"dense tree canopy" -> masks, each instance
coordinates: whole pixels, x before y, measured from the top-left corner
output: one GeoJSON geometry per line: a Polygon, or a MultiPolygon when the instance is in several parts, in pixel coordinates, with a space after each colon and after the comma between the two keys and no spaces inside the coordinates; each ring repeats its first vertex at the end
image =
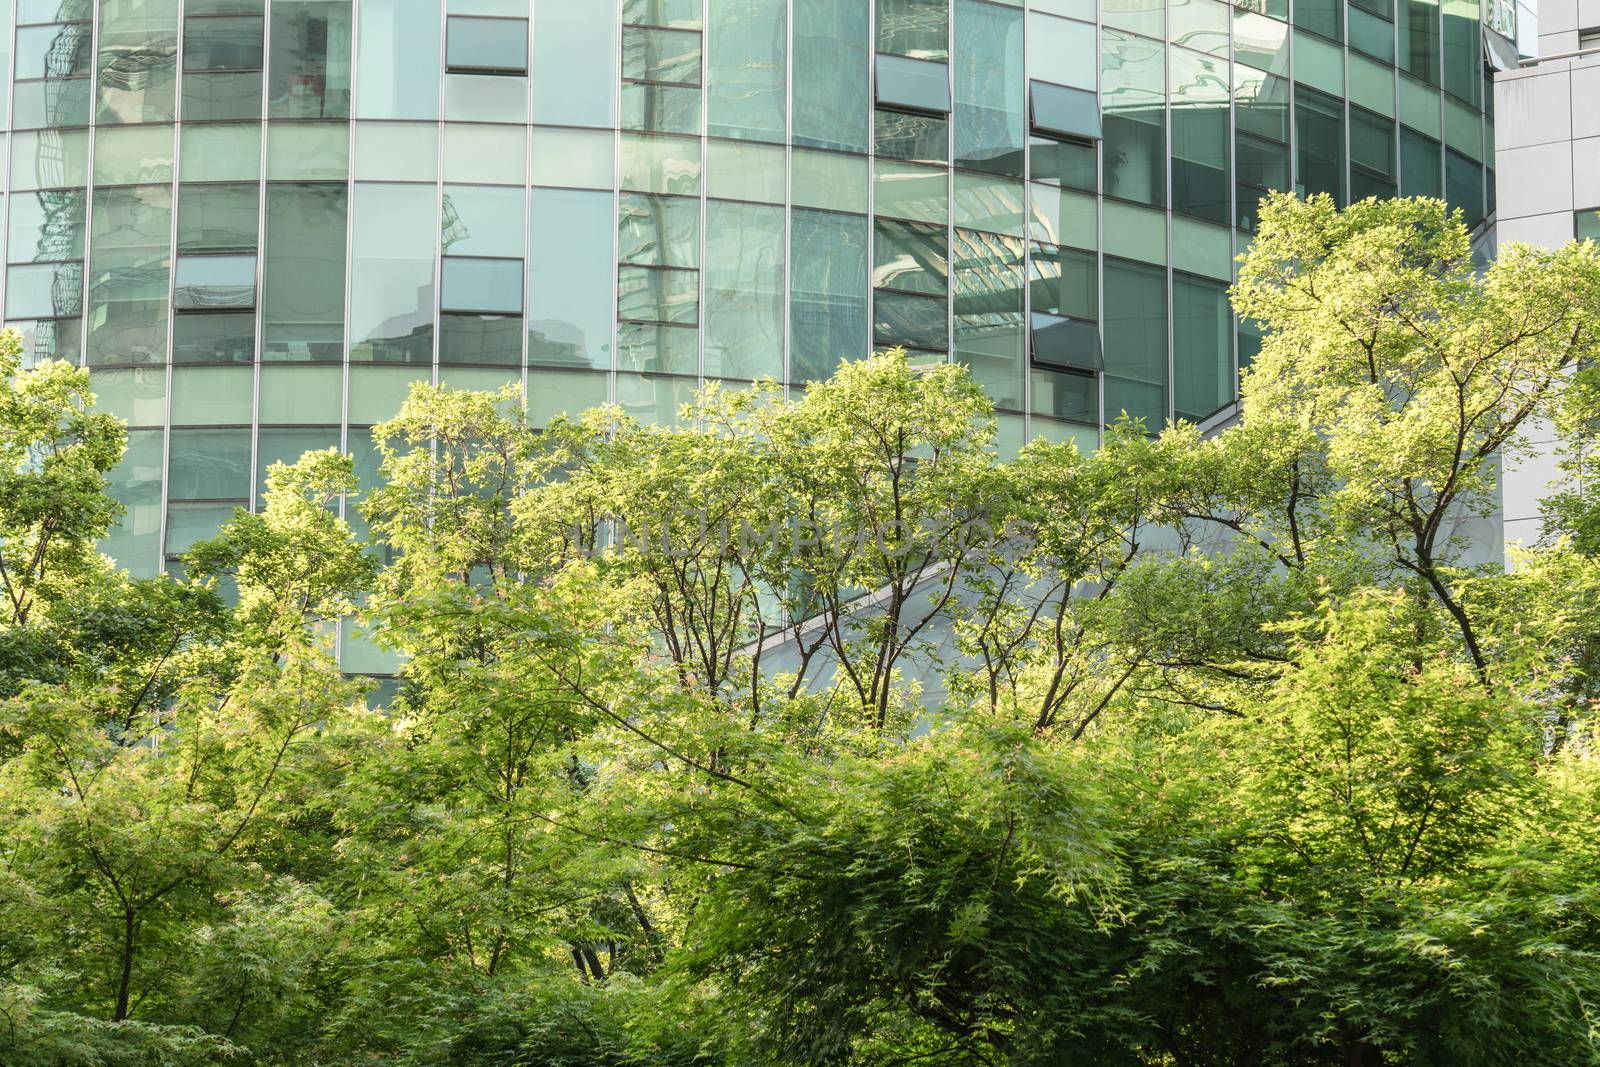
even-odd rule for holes
{"type": "Polygon", "coordinates": [[[122,427],[94,411],[87,372],[55,362],[22,369],[14,334],[0,342],[0,1065],[378,1064],[451,1065],[1051,1064],[1158,1065],[1600,1064],[1600,738],[1600,502],[1592,434],[1600,413],[1600,248],[1510,249],[1477,270],[1461,223],[1433,200],[1334,204],[1279,196],[1268,202],[1233,297],[1266,338],[1243,381],[1241,417],[1220,432],[1119,422],[1093,453],[1042,440],[1002,457],[991,406],[962,366],[915,367],[898,351],[850,363],[803,392],[707,390],[673,427],[642,425],[609,407],[536,428],[517,397],[417,385],[397,417],[378,428],[383,482],[360,503],[373,543],[345,523],[358,489],[352,460],[330,450],[270,469],[265,505],[189,551],[179,574],[133,581],[94,550],[118,515],[105,480],[122,452],[122,427]],[[1539,421],[1558,427],[1571,477],[1550,502],[1546,536],[1504,568],[1492,529],[1498,461],[1539,421]],[[337,628],[359,623],[402,660],[400,689],[383,701],[336,667],[337,628]]]}

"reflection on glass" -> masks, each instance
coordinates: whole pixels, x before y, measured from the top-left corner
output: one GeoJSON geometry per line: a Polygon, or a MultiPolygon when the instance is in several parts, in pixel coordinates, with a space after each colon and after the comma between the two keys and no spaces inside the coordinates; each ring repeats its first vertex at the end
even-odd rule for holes
{"type": "Polygon", "coordinates": [[[439,233],[433,187],[422,187],[357,183],[353,205],[350,328],[352,361],[428,363],[432,360],[434,288],[433,263],[439,233]]]}

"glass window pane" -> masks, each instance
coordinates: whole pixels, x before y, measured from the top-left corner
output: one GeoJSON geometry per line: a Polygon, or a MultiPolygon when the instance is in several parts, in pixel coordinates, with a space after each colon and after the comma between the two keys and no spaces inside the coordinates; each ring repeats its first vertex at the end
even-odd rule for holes
{"type": "Polygon", "coordinates": [[[1043,82],[1072,87],[1093,93],[1096,88],[1096,60],[1095,27],[1091,23],[1071,21],[1034,11],[1028,15],[1027,72],[1030,77],[1043,82]]]}
{"type": "Polygon", "coordinates": [[[264,359],[307,361],[341,360],[343,353],[346,232],[346,186],[342,184],[268,184],[262,301],[264,359]]]}
{"type": "Polygon", "coordinates": [[[1026,84],[1024,73],[1024,13],[1019,9],[1001,7],[978,0],[958,0],[955,7],[954,94],[954,160],[957,165],[1005,175],[1020,176],[1024,173],[1026,84]]]}
{"type": "Polygon", "coordinates": [[[98,52],[99,122],[105,124],[130,123],[169,123],[175,118],[176,61],[178,40],[178,0],[146,0],[140,2],[101,4],[98,52]]]}
{"type": "Polygon", "coordinates": [[[532,193],[531,238],[527,302],[528,362],[552,365],[577,365],[603,369],[611,367],[611,334],[614,315],[611,299],[615,262],[612,255],[612,236],[618,224],[612,193],[535,188],[532,193]]]}
{"type": "Polygon", "coordinates": [[[1287,77],[1289,70],[1288,28],[1283,22],[1241,7],[1235,9],[1233,22],[1234,50],[1236,61],[1282,77],[1287,77]]]}
{"type": "Polygon", "coordinates": [[[353,222],[350,323],[352,361],[431,363],[434,295],[433,262],[438,239],[437,207],[434,188],[360,183],[356,187],[353,222]]]}
{"type": "Polygon", "coordinates": [[[195,309],[224,307],[251,308],[255,306],[255,285],[256,257],[252,255],[210,255],[206,256],[179,256],[176,266],[173,299],[175,309],[195,309]]]}
{"type": "Polygon", "coordinates": [[[688,29],[700,29],[702,24],[701,0],[622,0],[622,22],[628,25],[648,25],[688,29]]]}
{"type": "Polygon", "coordinates": [[[10,231],[8,241],[8,261],[13,263],[81,259],[83,255],[86,208],[86,193],[82,188],[15,193],[11,197],[10,231]]]}
{"type": "MultiPolygon", "coordinates": [[[[373,424],[393,417],[399,410],[416,381],[430,381],[432,372],[430,367],[410,367],[402,365],[351,365],[349,369],[349,407],[348,420],[352,426],[373,424]]],[[[352,444],[362,435],[352,432],[352,444]]]]}
{"type": "Polygon", "coordinates": [[[698,195],[700,188],[700,143],[694,139],[636,134],[624,134],[622,138],[621,189],[684,195],[698,195]]]}
{"type": "Polygon", "coordinates": [[[251,362],[255,353],[255,316],[253,311],[193,312],[173,316],[173,363],[251,362]]]}
{"type": "Polygon", "coordinates": [[[87,125],[90,117],[91,83],[87,78],[65,80],[49,80],[17,83],[14,89],[14,112],[12,123],[14,129],[62,128],[87,125]]]}
{"type": "Polygon", "coordinates": [[[97,370],[91,375],[90,386],[96,397],[96,408],[126,420],[132,426],[161,426],[166,419],[167,370],[159,367],[135,367],[131,368],[108,368],[97,370]]]}
{"type": "Polygon", "coordinates": [[[700,202],[697,198],[653,196],[644,194],[624,193],[619,199],[619,262],[646,265],[694,267],[699,266],[700,202]]]}
{"type": "Polygon", "coordinates": [[[609,132],[585,130],[536,127],[532,131],[532,183],[541,185],[610,190],[615,180],[615,154],[613,137],[609,132]]]}
{"type": "Polygon", "coordinates": [[[1021,237],[1025,231],[1024,196],[1023,183],[1012,179],[957,171],[955,175],[953,221],[959,226],[1021,237]]]}
{"type": "Polygon", "coordinates": [[[1480,5],[1474,0],[1443,0],[1443,88],[1451,95],[1474,106],[1482,103],[1483,77],[1483,59],[1480,35],[1480,5]]]}
{"type": "Polygon", "coordinates": [[[1401,155],[1401,189],[1404,196],[1418,196],[1441,197],[1443,192],[1441,173],[1442,167],[1441,146],[1437,141],[1402,126],[1400,135],[1401,155]]]}
{"type": "Polygon", "coordinates": [[[1173,47],[1171,52],[1172,190],[1172,210],[1225,225],[1229,222],[1230,179],[1228,166],[1229,72],[1226,60],[1173,47]]]}
{"type": "Polygon", "coordinates": [[[1093,92],[1033,80],[1030,84],[1032,107],[1032,124],[1035,129],[1048,133],[1077,138],[1099,139],[1102,134],[1100,111],[1097,98],[1093,92]]]}
{"type": "Polygon", "coordinates": [[[1293,21],[1296,28],[1308,30],[1334,40],[1343,40],[1343,4],[1336,0],[1296,0],[1293,7],[1293,21]]]}
{"type": "Polygon", "coordinates": [[[884,290],[874,293],[874,337],[876,342],[885,346],[898,345],[931,351],[945,351],[948,347],[947,303],[945,297],[925,296],[884,290]]]}
{"type": "Polygon", "coordinates": [[[1099,208],[1095,198],[1071,191],[1034,184],[1029,199],[1029,237],[1046,243],[1071,245],[1082,248],[1095,249],[1099,244],[1099,208]]]}
{"type": "Polygon", "coordinates": [[[945,294],[948,283],[948,237],[944,227],[879,218],[875,225],[873,286],[879,288],[930,294],[945,294]]]}
{"type": "Polygon", "coordinates": [[[1093,425],[1099,422],[1098,378],[1091,374],[1075,374],[1037,368],[1032,371],[1033,385],[1033,411],[1036,416],[1065,420],[1093,425]]]}
{"type": "Polygon", "coordinates": [[[1107,29],[1104,33],[1103,86],[1104,132],[1103,158],[1105,195],[1160,207],[1166,203],[1165,70],[1164,48],[1159,43],[1129,36],[1107,29]]]}
{"type": "Polygon", "coordinates": [[[167,185],[95,189],[93,203],[88,322],[88,361],[93,364],[165,362],[171,230],[171,189],[167,185]]]}
{"type": "Polygon", "coordinates": [[[260,71],[263,66],[265,32],[264,19],[257,15],[187,18],[184,25],[184,72],[213,71],[260,71]]]}
{"type": "Polygon", "coordinates": [[[320,122],[283,122],[269,123],[267,177],[274,181],[320,181],[342,179],[348,175],[349,136],[347,124],[320,122]]]}
{"type": "Polygon", "coordinates": [[[576,416],[589,409],[605,403],[607,396],[606,376],[588,373],[537,369],[528,371],[526,391],[530,418],[535,426],[544,427],[559,415],[576,416]]]}
{"type": "Polygon", "coordinates": [[[1445,155],[1445,198],[1450,207],[1462,209],[1467,227],[1474,227],[1483,222],[1485,217],[1483,168],[1479,163],[1447,148],[1445,155]]]}
{"type": "Polygon", "coordinates": [[[1094,143],[1057,139],[1049,137],[1031,137],[1030,175],[1034,180],[1092,192],[1098,189],[1099,161],[1094,143]]]}
{"type": "Polygon", "coordinates": [[[619,375],[616,384],[617,402],[627,414],[647,424],[678,425],[682,407],[693,399],[698,384],[694,378],[684,378],[629,374],[619,375]]]}
{"type": "Polygon", "coordinates": [[[63,359],[73,363],[80,362],[82,350],[82,316],[62,319],[47,319],[5,322],[5,327],[17,330],[21,338],[23,366],[31,366],[48,359],[63,359]]]}
{"type": "Polygon", "coordinates": [[[1102,0],[1102,20],[1105,26],[1141,34],[1151,38],[1164,38],[1163,0],[1102,0]]]}
{"type": "Polygon", "coordinates": [[[767,377],[781,378],[783,372],[785,251],[784,244],[785,219],[782,207],[714,201],[707,204],[704,334],[705,338],[704,375],[751,380],[767,377]]]}
{"type": "MultiPolygon", "coordinates": [[[[528,92],[526,78],[502,72],[494,73],[474,73],[452,72],[445,76],[445,118],[455,120],[483,121],[525,124],[527,117],[528,92]]],[[[447,169],[461,160],[446,160],[447,169]]]]}
{"type": "Polygon", "coordinates": [[[209,430],[179,429],[171,432],[168,496],[173,501],[242,499],[248,498],[251,468],[251,437],[249,429],[209,430]]]}
{"type": "Polygon", "coordinates": [[[785,86],[787,75],[787,0],[709,0],[706,52],[707,124],[709,134],[782,143],[786,127],[785,86]]]}
{"type": "Polygon", "coordinates": [[[232,518],[238,505],[230,503],[217,505],[209,504],[178,504],[169,509],[167,530],[166,554],[169,558],[179,556],[191,549],[197,542],[215,537],[223,525],[232,518]]]}
{"type": "Polygon", "coordinates": [[[1411,75],[1436,86],[1440,83],[1440,10],[1438,0],[1400,0],[1400,52],[1401,68],[1411,75]]]}
{"type": "Polygon", "coordinates": [[[7,271],[5,311],[7,319],[19,319],[76,316],[81,313],[83,302],[83,266],[81,261],[33,266],[12,266],[7,271]]]}
{"type": "Polygon", "coordinates": [[[1167,331],[1165,271],[1159,269],[1107,258],[1104,269],[1105,412],[1108,421],[1115,421],[1121,412],[1145,420],[1146,431],[1156,432],[1165,425],[1167,414],[1167,331]]]}
{"type": "Polygon", "coordinates": [[[623,31],[622,54],[622,75],[626,79],[657,83],[691,86],[700,85],[701,33],[644,27],[626,26],[623,31]]]}
{"type": "Polygon", "coordinates": [[[261,125],[254,123],[186,125],[181,127],[180,180],[187,182],[226,181],[254,181],[260,177],[261,125]]]}
{"type": "Polygon", "coordinates": [[[1167,219],[1162,211],[1114,201],[1106,201],[1103,205],[1105,251],[1109,254],[1156,264],[1165,264],[1167,260],[1167,219]]]}
{"type": "Polygon", "coordinates": [[[1173,43],[1217,56],[1225,61],[1228,57],[1228,39],[1231,9],[1230,5],[1219,0],[1173,0],[1169,12],[1168,37],[1173,43]]]}
{"type": "Polygon", "coordinates": [[[445,187],[441,213],[441,243],[444,254],[454,256],[474,256],[521,259],[524,253],[524,190],[520,188],[451,185],[445,187]]]}
{"type": "Polygon", "coordinates": [[[207,253],[254,250],[257,246],[257,234],[260,203],[260,185],[240,183],[235,184],[180,185],[178,209],[178,252],[183,253],[207,253]]]}
{"type": "Polygon", "coordinates": [[[795,382],[824,379],[832,374],[841,360],[859,358],[867,353],[867,220],[860,216],[797,208],[793,209],[791,225],[792,262],[790,379],[795,382]]]}
{"type": "Polygon", "coordinates": [[[1578,211],[1575,215],[1575,229],[1576,239],[1580,241],[1589,240],[1600,241],[1600,211],[1592,209],[1578,211]]]}
{"type": "Polygon", "coordinates": [[[948,59],[949,14],[947,0],[877,0],[877,51],[885,53],[922,59],[942,61],[948,59]]]}
{"type": "Polygon", "coordinates": [[[1174,340],[1173,362],[1174,366],[1173,400],[1176,417],[1198,422],[1230,403],[1234,397],[1231,345],[1233,327],[1225,285],[1175,273],[1173,290],[1174,340]]]}
{"type": "Polygon", "coordinates": [[[21,26],[16,31],[15,79],[19,81],[27,79],[62,79],[90,76],[94,56],[92,46],[92,24],[86,21],[54,25],[21,26]]]}
{"type": "Polygon", "coordinates": [[[275,462],[293,466],[306,452],[340,448],[340,432],[337,426],[321,427],[261,428],[258,433],[258,453],[255,467],[257,500],[261,502],[268,487],[268,471],[275,462]]]}
{"type": "Polygon", "coordinates": [[[340,421],[343,405],[344,369],[337,365],[269,365],[262,368],[259,381],[259,421],[264,424],[279,423],[334,423],[340,421]]]}
{"type": "Polygon", "coordinates": [[[878,159],[875,168],[875,208],[880,215],[944,224],[949,216],[949,178],[946,169],[878,159]]]}
{"type": "Polygon", "coordinates": [[[479,71],[502,73],[526,73],[528,54],[528,20],[448,16],[447,21],[447,67],[452,70],[479,71]]]}
{"type": "Polygon", "coordinates": [[[444,180],[452,182],[465,181],[521,185],[526,182],[527,127],[521,126],[452,122],[445,125],[444,142],[444,180]]]}
{"type": "Polygon", "coordinates": [[[435,119],[439,113],[440,12],[438,0],[360,0],[361,31],[358,49],[357,115],[364,118],[435,119]]]}
{"type": "Polygon", "coordinates": [[[1023,374],[1026,341],[1024,263],[1024,245],[1022,239],[957,228],[952,255],[953,283],[954,342],[958,359],[969,367],[974,378],[1000,409],[1021,410],[1024,400],[1023,374]]]}
{"type": "Polygon", "coordinates": [[[95,143],[94,176],[96,184],[114,185],[170,181],[174,146],[174,127],[163,125],[147,125],[136,128],[106,127],[96,130],[95,143]]]}
{"type": "Polygon", "coordinates": [[[1352,4],[1349,13],[1350,46],[1390,64],[1395,61],[1395,30],[1393,24],[1386,19],[1377,17],[1352,4]]]}
{"type": "Polygon", "coordinates": [[[1090,322],[1098,319],[1098,269],[1095,254],[1047,245],[1035,245],[1031,259],[1030,306],[1032,311],[1059,317],[1068,317],[1090,322]]]}
{"type": "Polygon", "coordinates": [[[1353,106],[1350,111],[1350,139],[1352,199],[1357,200],[1371,197],[1388,198],[1396,194],[1395,126],[1393,122],[1353,106]]]}
{"type": "Polygon", "coordinates": [[[87,164],[89,143],[87,130],[51,130],[34,133],[20,132],[11,135],[10,187],[13,191],[81,186],[88,184],[87,164]]]}
{"type": "Polygon", "coordinates": [[[355,180],[416,181],[434,182],[438,176],[437,151],[439,128],[435,123],[408,123],[364,121],[356,123],[354,159],[355,180]]]}
{"type": "Polygon", "coordinates": [[[253,370],[247,366],[178,367],[172,374],[171,421],[177,425],[249,425],[253,406],[253,370]]]}
{"type": "Polygon", "coordinates": [[[700,108],[702,96],[699,88],[648,83],[630,83],[621,86],[621,125],[623,129],[670,133],[698,133],[700,128],[700,108]]]}
{"type": "Polygon", "coordinates": [[[1072,368],[1094,373],[1102,370],[1104,363],[1100,346],[1099,329],[1096,322],[1053,315],[1047,312],[1033,311],[1030,317],[1031,357],[1034,363],[1055,368],[1072,368]]]}
{"type": "Polygon", "coordinates": [[[352,44],[352,6],[349,0],[273,0],[272,9],[270,70],[268,84],[268,112],[271,118],[347,118],[350,113],[352,44]]]}
{"type": "MultiPolygon", "coordinates": [[[[523,321],[520,314],[475,314],[448,312],[440,316],[440,363],[507,366],[520,366],[522,358],[523,321]]],[[[445,275],[446,285],[450,282],[451,274],[447,268],[445,275]]],[[[521,272],[517,271],[517,282],[520,288],[521,272]]],[[[445,260],[447,267],[453,261],[445,260]]]]}
{"type": "Polygon", "coordinates": [[[876,62],[876,97],[879,105],[945,114],[950,111],[949,68],[944,64],[888,55],[878,55],[876,62]]]}
{"type": "Polygon", "coordinates": [[[442,259],[442,307],[448,310],[507,313],[520,313],[522,309],[523,277],[521,260],[477,258],[447,256],[442,259]]]}
{"type": "Polygon", "coordinates": [[[796,148],[791,155],[791,197],[794,205],[827,210],[864,214],[868,209],[867,160],[858,155],[801,149],[796,148]]]}
{"type": "Polygon", "coordinates": [[[947,162],[949,152],[949,123],[943,116],[881,109],[875,112],[875,134],[876,152],[879,157],[935,164],[947,162]]]}
{"type": "Polygon", "coordinates": [[[262,77],[260,71],[220,72],[185,72],[182,93],[182,117],[184,121],[244,121],[260,119],[262,77]]]}
{"type": "MultiPolygon", "coordinates": [[[[618,328],[618,368],[624,370],[657,373],[696,375],[698,362],[698,331],[695,327],[634,323],[623,323],[618,328]]],[[[619,402],[621,402],[621,386],[619,381],[619,402]]]]}
{"type": "Polygon", "coordinates": [[[868,39],[869,6],[864,0],[801,0],[793,5],[793,139],[795,144],[863,152],[867,149],[870,78],[868,39]]]}
{"type": "Polygon", "coordinates": [[[697,271],[687,270],[623,266],[618,269],[618,313],[621,320],[686,324],[696,324],[698,320],[698,298],[699,276],[697,271]]]}
{"type": "Polygon", "coordinates": [[[1392,68],[1379,64],[1359,55],[1352,55],[1348,57],[1349,77],[1349,95],[1351,102],[1390,118],[1394,118],[1396,112],[1395,75],[1392,68]]]}
{"type": "Polygon", "coordinates": [[[709,140],[706,145],[706,192],[711,197],[779,204],[785,203],[785,150],[781,146],[709,140]]]}
{"type": "Polygon", "coordinates": [[[1297,191],[1307,195],[1318,192],[1328,192],[1341,205],[1345,204],[1344,175],[1345,166],[1343,108],[1342,101],[1297,85],[1295,97],[1295,111],[1298,161],[1297,170],[1297,191]]]}
{"type": "Polygon", "coordinates": [[[534,7],[533,109],[535,122],[563,125],[609,127],[615,122],[617,85],[615,45],[617,30],[615,4],[596,5],[590,0],[540,0],[534,7]]]}
{"type": "Polygon", "coordinates": [[[126,450],[119,465],[111,473],[108,493],[126,508],[117,524],[100,543],[100,549],[136,577],[151,577],[159,570],[159,563],[164,455],[164,433],[161,429],[129,431],[126,450]]]}

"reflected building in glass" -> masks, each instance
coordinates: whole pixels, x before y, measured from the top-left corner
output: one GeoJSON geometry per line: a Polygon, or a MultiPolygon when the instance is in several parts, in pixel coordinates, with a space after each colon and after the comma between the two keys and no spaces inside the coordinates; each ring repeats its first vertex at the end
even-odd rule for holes
{"type": "Polygon", "coordinates": [[[1227,409],[1254,339],[1232,319],[1224,293],[1266,190],[1328,191],[1341,201],[1400,193],[1444,195],[1478,225],[1493,210],[1492,143],[1477,0],[895,0],[3,0],[7,14],[4,314],[34,357],[86,362],[99,397],[133,429],[115,490],[129,511],[106,549],[135,573],[151,574],[262,492],[266,466],[330,444],[351,451],[368,480],[376,467],[368,428],[391,414],[417,379],[478,388],[520,383],[537,419],[611,400],[642,419],[669,420],[702,381],[775,378],[799,385],[873,349],[904,344],[919,360],[965,362],[998,404],[1005,448],[1040,435],[1090,444],[1124,410],[1153,427],[1172,417],[1203,421],[1227,409]]]}

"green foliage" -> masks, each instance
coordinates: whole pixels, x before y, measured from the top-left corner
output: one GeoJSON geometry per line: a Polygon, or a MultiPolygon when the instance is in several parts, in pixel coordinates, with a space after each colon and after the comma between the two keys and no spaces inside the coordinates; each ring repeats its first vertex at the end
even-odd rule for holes
{"type": "Polygon", "coordinates": [[[0,346],[0,1065],[352,1064],[705,1067],[763,1064],[1314,1065],[1600,1063],[1598,671],[1600,572],[1592,486],[1600,252],[1510,248],[1484,273],[1472,269],[1464,229],[1434,200],[1334,205],[1280,196],[1267,205],[1234,296],[1267,337],[1244,383],[1242,419],[1220,432],[1118,423],[1094,452],[1038,440],[1003,461],[989,404],[962,366],[914,367],[900,351],[851,362],[804,393],[707,388],[672,427],[646,426],[609,407],[536,428],[518,398],[420,385],[378,430],[381,480],[362,505],[375,543],[361,544],[338,514],[358,488],[351,459],[328,450],[270,470],[265,503],[189,551],[179,576],[135,582],[94,552],[117,512],[104,481],[122,453],[122,427],[92,410],[85,372],[59,363],[21,370],[10,334],[0,346]],[[1571,481],[1551,504],[1547,538],[1504,571],[1474,546],[1499,455],[1545,417],[1565,436],[1571,481]],[[403,663],[397,691],[376,711],[334,662],[339,628],[359,623],[403,663]]]}

